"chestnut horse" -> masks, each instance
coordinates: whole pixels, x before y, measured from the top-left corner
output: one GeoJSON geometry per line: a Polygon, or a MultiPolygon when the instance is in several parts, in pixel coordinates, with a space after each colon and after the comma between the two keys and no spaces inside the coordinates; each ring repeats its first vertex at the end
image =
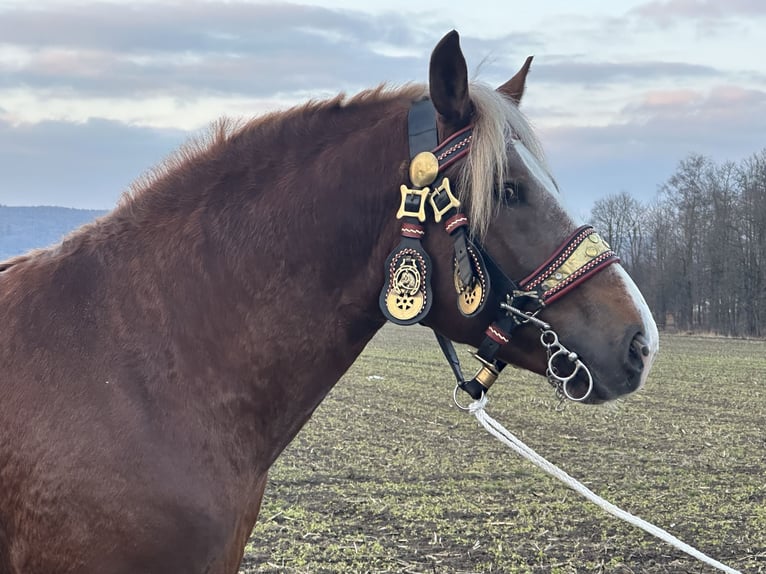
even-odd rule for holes
{"type": "MultiPolygon", "coordinates": [[[[408,227],[402,221],[417,220],[407,205],[433,180],[409,173],[412,129],[407,117],[415,101],[431,101],[438,142],[471,128],[470,144],[452,165],[437,167],[466,211],[452,203],[452,223],[462,222],[471,255],[485,253],[508,278],[526,277],[554,254],[578,228],[560,204],[531,129],[518,110],[530,61],[498,90],[469,81],[457,33],[451,32],[433,49],[428,86],[371,89],[349,99],[340,96],[262,117],[239,126],[220,122],[206,141],[192,143],[135,186],[111,213],[70,234],[61,244],[0,263],[0,574],[235,573],[258,512],[270,466],[382,325],[404,299],[404,322],[421,322],[450,340],[480,347],[499,308],[495,302],[466,310],[457,307],[454,239],[431,216],[408,227]],[[427,291],[398,297],[387,310],[393,271],[401,275],[414,260],[392,264],[389,255],[409,239],[431,258],[394,288],[405,289],[412,278],[431,281],[427,291]],[[406,307],[421,295],[429,300],[412,315],[406,307]]],[[[536,319],[548,323],[587,366],[592,381],[570,380],[568,391],[592,404],[613,399],[641,387],[658,347],[657,329],[637,288],[618,264],[605,266],[553,304],[538,307],[536,319]]],[[[549,367],[538,329],[521,321],[509,341],[497,343],[496,360],[544,374],[549,367]]]]}

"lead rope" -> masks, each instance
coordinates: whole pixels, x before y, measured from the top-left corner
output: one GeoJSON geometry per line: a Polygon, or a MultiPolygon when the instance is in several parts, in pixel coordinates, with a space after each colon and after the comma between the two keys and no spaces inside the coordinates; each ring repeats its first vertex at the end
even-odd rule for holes
{"type": "Polygon", "coordinates": [[[550,475],[558,479],[575,491],[607,512],[633,525],[638,527],[695,558],[713,567],[730,574],[741,574],[741,572],[719,562],[690,546],[666,531],[646,521],[623,510],[600,497],[574,478],[538,454],[516,437],[485,412],[484,408],[489,400],[485,393],[480,399],[475,401],[468,406],[467,410],[475,415],[480,424],[490,433],[517,453],[531,462],[550,475]]]}

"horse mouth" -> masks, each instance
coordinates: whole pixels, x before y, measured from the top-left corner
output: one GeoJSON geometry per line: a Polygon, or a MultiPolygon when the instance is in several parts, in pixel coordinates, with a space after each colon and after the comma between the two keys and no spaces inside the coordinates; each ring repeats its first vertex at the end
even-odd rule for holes
{"type": "Polygon", "coordinates": [[[598,405],[616,401],[632,393],[637,389],[627,380],[623,380],[616,384],[605,384],[594,375],[592,388],[590,393],[585,397],[588,388],[587,381],[583,381],[580,377],[570,383],[570,394],[578,398],[583,404],[594,405],[598,405]]]}
{"type": "Polygon", "coordinates": [[[566,395],[570,400],[586,404],[601,404],[609,400],[602,397],[598,390],[598,386],[595,378],[591,378],[590,374],[584,371],[578,371],[571,380],[566,383],[566,395]]]}
{"type": "Polygon", "coordinates": [[[614,401],[623,397],[631,393],[635,390],[626,379],[615,386],[612,378],[612,384],[605,384],[603,380],[596,375],[592,375],[592,383],[589,374],[582,372],[578,372],[566,385],[566,395],[569,400],[589,405],[598,405],[614,401]]]}

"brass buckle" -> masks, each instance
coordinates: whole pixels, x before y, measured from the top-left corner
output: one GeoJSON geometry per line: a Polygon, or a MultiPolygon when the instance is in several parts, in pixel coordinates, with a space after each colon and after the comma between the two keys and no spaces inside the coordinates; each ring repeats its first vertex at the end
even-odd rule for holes
{"type": "Polygon", "coordinates": [[[461,203],[453,194],[450,187],[449,179],[445,177],[440,186],[434,189],[428,199],[433,209],[435,222],[439,223],[444,215],[451,209],[460,207],[461,203]],[[446,194],[449,201],[442,209],[438,207],[434,198],[441,194],[446,194]]]}
{"type": "Polygon", "coordinates": [[[430,191],[428,187],[420,189],[413,189],[409,188],[405,185],[401,185],[400,190],[402,197],[400,207],[396,216],[398,220],[404,217],[412,217],[417,218],[421,223],[426,221],[425,207],[426,199],[430,191]],[[407,203],[409,198],[417,201],[417,209],[408,209],[407,203]]]}

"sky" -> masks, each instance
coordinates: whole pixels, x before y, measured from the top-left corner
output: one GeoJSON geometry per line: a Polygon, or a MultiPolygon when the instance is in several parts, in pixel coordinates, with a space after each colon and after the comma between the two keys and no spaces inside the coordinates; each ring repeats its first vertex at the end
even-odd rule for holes
{"type": "Polygon", "coordinates": [[[111,209],[130,183],[220,116],[251,117],[343,92],[350,94],[385,82],[391,85],[427,81],[429,55],[437,41],[452,28],[459,31],[471,78],[496,86],[508,80],[530,54],[534,56],[522,107],[536,129],[567,204],[584,213],[598,199],[624,191],[649,203],[682,159],[696,152],[718,161],[738,161],[766,148],[766,3],[762,0],[549,0],[534,2],[511,0],[458,2],[397,0],[369,3],[358,0],[297,0],[293,2],[174,0],[0,0],[0,205],[52,205],[100,209],[111,209]]]}

